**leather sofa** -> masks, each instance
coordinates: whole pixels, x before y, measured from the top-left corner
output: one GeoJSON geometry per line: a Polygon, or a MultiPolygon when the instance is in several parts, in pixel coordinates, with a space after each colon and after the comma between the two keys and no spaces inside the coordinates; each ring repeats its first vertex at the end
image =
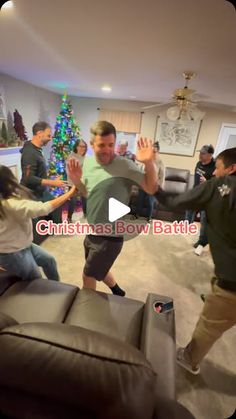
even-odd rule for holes
{"type": "MultiPolygon", "coordinates": [[[[180,169],[167,167],[165,177],[164,190],[174,196],[175,195],[185,192],[192,188],[192,178],[189,170],[184,169],[180,169]]],[[[160,203],[158,203],[155,210],[154,217],[161,220],[170,221],[180,221],[185,219],[185,211],[169,209],[160,203]]]]}
{"type": "MultiPolygon", "coordinates": [[[[173,195],[173,196],[186,191],[193,187],[193,176],[191,175],[189,170],[176,168],[166,167],[165,174],[164,190],[173,195]]],[[[171,210],[167,208],[161,204],[156,202],[153,211],[152,218],[161,220],[170,221],[179,221],[185,219],[185,211],[177,210],[171,210]]],[[[136,214],[137,205],[138,187],[134,185],[132,192],[130,203],[131,211],[132,214],[136,214]]],[[[144,205],[142,209],[140,216],[147,217],[147,203],[148,202],[144,201],[144,205]]]]}
{"type": "Polygon", "coordinates": [[[161,302],[172,302],[169,297],[149,294],[145,303],[131,299],[79,288],[72,285],[46,280],[22,281],[5,273],[0,273],[0,410],[1,418],[39,419],[63,419],[67,418],[102,419],[152,419],[189,419],[194,418],[186,409],[175,401],[175,326],[173,309],[158,314],[155,306],[161,302]]]}

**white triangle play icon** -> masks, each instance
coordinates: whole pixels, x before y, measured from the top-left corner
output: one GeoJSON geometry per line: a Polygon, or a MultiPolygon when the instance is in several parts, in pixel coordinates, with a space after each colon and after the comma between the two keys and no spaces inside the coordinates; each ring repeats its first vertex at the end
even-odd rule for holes
{"type": "Polygon", "coordinates": [[[109,198],[109,208],[108,217],[110,222],[113,222],[125,215],[129,213],[132,210],[128,206],[122,203],[114,198],[109,198]]]}

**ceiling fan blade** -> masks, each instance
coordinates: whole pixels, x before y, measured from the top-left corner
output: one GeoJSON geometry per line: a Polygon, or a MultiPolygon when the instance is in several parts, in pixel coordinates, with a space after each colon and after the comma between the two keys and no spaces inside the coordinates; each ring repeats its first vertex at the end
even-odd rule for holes
{"type": "Polygon", "coordinates": [[[172,101],[168,101],[166,102],[158,103],[151,105],[146,106],[141,108],[142,110],[146,110],[157,107],[163,106],[167,104],[172,103],[172,101]]]}
{"type": "Polygon", "coordinates": [[[191,101],[199,101],[207,99],[211,98],[209,97],[211,96],[203,94],[199,93],[193,93],[190,98],[191,101]]]}

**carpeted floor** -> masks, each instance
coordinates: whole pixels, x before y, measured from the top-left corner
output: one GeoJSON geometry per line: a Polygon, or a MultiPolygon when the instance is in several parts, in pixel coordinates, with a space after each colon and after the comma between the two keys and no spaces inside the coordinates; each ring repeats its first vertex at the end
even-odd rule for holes
{"type": "MultiPolygon", "coordinates": [[[[127,297],[145,301],[148,292],[152,292],[170,296],[174,299],[176,318],[176,324],[177,344],[182,346],[187,345],[203,305],[199,295],[210,291],[210,279],[213,273],[213,263],[208,249],[204,249],[203,254],[199,257],[194,254],[192,245],[196,240],[197,236],[150,236],[139,236],[132,240],[125,242],[122,252],[114,265],[113,272],[120,286],[127,291],[127,297]]],[[[196,419],[224,419],[230,416],[236,407],[236,358],[235,354],[236,342],[236,328],[234,327],[223,336],[214,346],[203,362],[201,368],[201,375],[194,377],[177,366],[177,388],[178,400],[192,412],[196,419]]],[[[41,245],[57,258],[61,281],[82,286],[81,275],[84,262],[83,237],[75,236],[66,236],[62,237],[50,237],[41,245]]],[[[107,291],[106,286],[102,283],[98,283],[98,290],[107,291]]]]}

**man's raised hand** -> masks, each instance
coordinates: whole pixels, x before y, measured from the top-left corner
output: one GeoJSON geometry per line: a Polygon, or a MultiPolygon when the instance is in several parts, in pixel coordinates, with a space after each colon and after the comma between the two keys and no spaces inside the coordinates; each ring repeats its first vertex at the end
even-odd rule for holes
{"type": "Polygon", "coordinates": [[[79,163],[79,161],[73,158],[70,158],[67,164],[67,170],[69,178],[70,178],[74,185],[78,185],[81,179],[82,175],[82,169],[79,163]]]}
{"type": "Polygon", "coordinates": [[[137,148],[136,159],[140,162],[145,164],[146,163],[153,161],[154,159],[153,143],[152,140],[146,138],[142,138],[142,137],[138,140],[137,144],[137,148]]]}

